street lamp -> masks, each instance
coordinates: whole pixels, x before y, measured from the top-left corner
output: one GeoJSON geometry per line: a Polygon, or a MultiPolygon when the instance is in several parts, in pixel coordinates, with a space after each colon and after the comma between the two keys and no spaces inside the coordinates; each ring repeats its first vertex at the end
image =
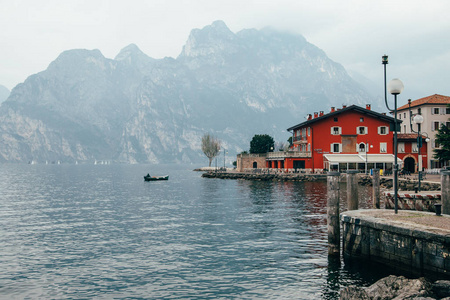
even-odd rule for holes
{"type": "Polygon", "coordinates": [[[370,145],[368,141],[366,144],[366,154],[365,152],[366,156],[365,169],[365,174],[368,174],[368,154],[369,148],[373,148],[373,145],[370,145]]]}
{"type": "Polygon", "coordinates": [[[225,148],[224,150],[224,171],[226,171],[225,164],[226,153],[228,153],[228,152],[225,148]]]}
{"type": "Polygon", "coordinates": [[[397,118],[397,96],[403,91],[404,87],[403,83],[398,79],[393,79],[388,84],[387,88],[390,94],[394,95],[394,171],[394,204],[395,214],[399,213],[398,212],[398,163],[397,159],[398,155],[397,136],[398,125],[397,118]]]}
{"type": "Polygon", "coordinates": [[[386,78],[386,66],[388,63],[388,57],[386,54],[382,56],[382,63],[384,66],[384,82],[385,98],[385,103],[389,110],[390,110],[387,101],[387,95],[386,78]]]}
{"type": "MultiPolygon", "coordinates": [[[[422,139],[421,128],[421,124],[422,124],[424,120],[423,116],[419,113],[417,114],[412,118],[411,104],[411,100],[409,98],[408,103],[409,104],[410,122],[411,132],[417,133],[418,134],[417,140],[418,152],[418,189],[419,193],[421,190],[422,168],[422,159],[421,150],[423,138],[422,139]],[[411,117],[413,121],[413,122],[417,124],[418,128],[417,132],[413,130],[413,124],[412,126],[411,117]]],[[[428,135],[425,133],[427,137],[425,141],[428,142],[429,140],[428,135]]]]}

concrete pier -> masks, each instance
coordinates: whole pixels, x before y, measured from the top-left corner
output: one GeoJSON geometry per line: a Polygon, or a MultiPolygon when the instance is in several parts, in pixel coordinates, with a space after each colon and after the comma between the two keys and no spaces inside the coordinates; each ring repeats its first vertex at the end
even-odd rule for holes
{"type": "Polygon", "coordinates": [[[374,169],[373,172],[372,182],[373,190],[372,194],[373,206],[374,209],[380,209],[380,198],[381,194],[380,185],[380,170],[378,169],[374,169]]]}
{"type": "Polygon", "coordinates": [[[327,175],[327,218],[328,240],[328,255],[340,255],[340,231],[339,208],[339,199],[340,195],[339,190],[339,184],[340,172],[329,172],[327,175]]]}
{"type": "Polygon", "coordinates": [[[343,225],[343,253],[345,257],[367,259],[403,269],[421,275],[426,271],[449,275],[450,269],[450,216],[437,216],[433,213],[413,211],[398,211],[397,215],[391,210],[378,209],[376,210],[367,210],[349,211],[342,214],[341,218],[343,225]]]}
{"type": "Polygon", "coordinates": [[[450,215],[450,171],[446,170],[447,171],[441,171],[441,193],[442,209],[442,213],[448,215],[450,215]]]}
{"type": "Polygon", "coordinates": [[[348,210],[358,210],[358,181],[357,174],[360,173],[356,170],[349,170],[346,175],[347,177],[347,206],[348,210]]]}

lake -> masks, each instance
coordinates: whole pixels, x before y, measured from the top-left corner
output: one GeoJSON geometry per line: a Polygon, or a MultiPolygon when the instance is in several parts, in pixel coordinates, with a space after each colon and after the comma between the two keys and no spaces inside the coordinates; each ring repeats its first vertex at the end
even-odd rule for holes
{"type": "MultiPolygon", "coordinates": [[[[0,298],[5,299],[124,299],[336,299],[341,288],[350,284],[367,285],[388,274],[378,268],[346,264],[328,258],[326,224],[326,182],[268,182],[201,178],[201,173],[192,171],[197,166],[175,165],[23,165],[7,164],[0,167],[0,298]],[[170,175],[169,181],[144,182],[143,176],[148,173],[155,175],[170,175]]],[[[362,207],[369,206],[371,188],[360,188],[362,207]]],[[[345,184],[341,189],[345,195],[345,184]]]]}

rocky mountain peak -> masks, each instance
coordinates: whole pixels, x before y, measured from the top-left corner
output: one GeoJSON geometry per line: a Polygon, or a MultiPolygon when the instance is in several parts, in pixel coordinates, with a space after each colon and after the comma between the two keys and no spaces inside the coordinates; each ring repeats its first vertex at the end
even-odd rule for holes
{"type": "Polygon", "coordinates": [[[202,29],[193,29],[179,57],[193,57],[206,56],[227,50],[232,52],[232,46],[236,36],[226,25],[223,21],[215,21],[210,25],[206,26],[202,29]]]}
{"type": "Polygon", "coordinates": [[[248,149],[248,144],[255,133],[266,133],[283,142],[289,137],[286,128],[299,122],[306,114],[342,103],[372,103],[367,94],[352,80],[340,65],[330,60],[323,51],[306,41],[302,36],[265,29],[261,30],[249,29],[235,34],[220,20],[200,29],[193,29],[179,58],[151,59],[132,43],[121,50],[114,60],[105,58],[99,50],[76,49],[63,52],[46,70],[31,76],[24,82],[13,89],[8,99],[0,107],[0,161],[34,161],[59,160],[63,162],[106,160],[134,163],[200,162],[205,158],[200,149],[202,135],[207,132],[217,136],[232,154],[248,149]]]}
{"type": "Polygon", "coordinates": [[[116,61],[124,62],[131,65],[136,65],[142,63],[146,63],[152,60],[154,60],[148,56],[138,48],[138,46],[134,44],[130,44],[121,50],[117,56],[113,59],[116,61]]]}

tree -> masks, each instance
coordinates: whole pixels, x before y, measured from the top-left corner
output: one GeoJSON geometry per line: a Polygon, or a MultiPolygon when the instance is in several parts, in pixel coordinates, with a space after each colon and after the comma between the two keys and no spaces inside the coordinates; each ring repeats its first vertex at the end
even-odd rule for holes
{"type": "Polygon", "coordinates": [[[274,141],[272,137],[266,134],[262,134],[264,135],[255,135],[252,139],[250,143],[250,153],[264,153],[268,152],[273,151],[274,147],[274,141]]]}
{"type": "Polygon", "coordinates": [[[434,158],[438,159],[441,162],[449,161],[450,159],[450,129],[444,124],[442,124],[440,128],[436,134],[436,148],[439,144],[440,148],[434,149],[434,158]]]}
{"type": "Polygon", "coordinates": [[[219,154],[220,148],[220,141],[216,138],[212,136],[208,133],[206,133],[202,138],[202,150],[209,160],[209,166],[211,166],[211,163],[214,157],[215,157],[219,154]]]}

